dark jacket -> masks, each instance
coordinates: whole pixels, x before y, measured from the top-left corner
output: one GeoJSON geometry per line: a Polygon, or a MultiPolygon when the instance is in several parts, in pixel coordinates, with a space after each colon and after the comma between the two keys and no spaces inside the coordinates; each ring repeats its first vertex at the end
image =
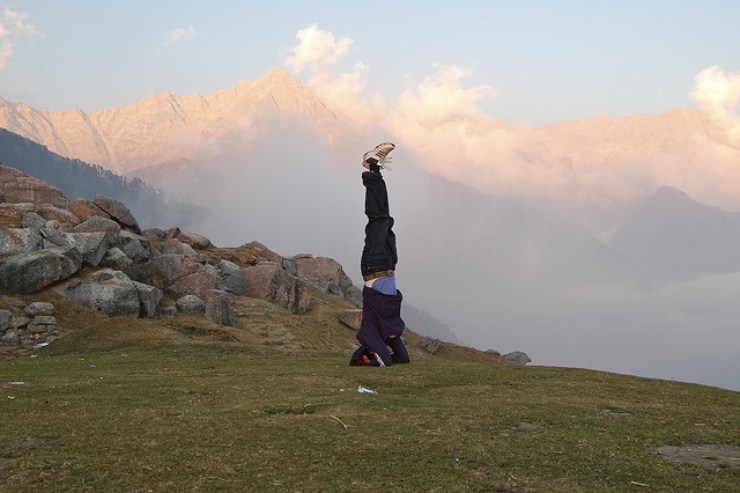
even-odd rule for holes
{"type": "Polygon", "coordinates": [[[372,366],[379,366],[378,362],[370,354],[376,353],[383,361],[386,367],[396,363],[409,363],[410,359],[406,348],[400,337],[406,326],[400,315],[402,295],[398,290],[396,295],[387,295],[366,286],[363,289],[363,310],[361,326],[357,334],[357,338],[361,345],[351,358],[350,365],[355,366],[363,354],[368,355],[372,366]],[[389,345],[392,352],[388,350],[389,345]]]}

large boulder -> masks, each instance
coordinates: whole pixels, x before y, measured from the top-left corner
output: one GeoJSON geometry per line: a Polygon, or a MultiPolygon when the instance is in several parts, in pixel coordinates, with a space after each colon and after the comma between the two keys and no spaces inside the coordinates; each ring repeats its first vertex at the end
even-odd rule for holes
{"type": "Polygon", "coordinates": [[[348,327],[355,330],[359,330],[361,326],[362,316],[362,309],[346,309],[339,313],[338,317],[341,322],[348,327]]]}
{"type": "Polygon", "coordinates": [[[246,296],[263,299],[274,303],[295,313],[304,313],[312,307],[312,298],[308,286],[302,281],[274,262],[264,262],[255,266],[243,269],[240,274],[246,279],[246,296]]]}
{"type": "Polygon", "coordinates": [[[60,233],[46,236],[47,243],[52,247],[58,247],[64,249],[76,249],[81,255],[84,263],[93,267],[98,266],[109,247],[109,238],[106,232],[96,232],[94,233],[60,233]]]}
{"type": "Polygon", "coordinates": [[[66,299],[85,304],[110,316],[134,314],[139,314],[140,308],[139,292],[133,281],[125,273],[105,268],[90,274],[81,280],[75,279],[56,289],[66,299]]]}
{"type": "Polygon", "coordinates": [[[73,214],[67,210],[51,205],[45,204],[37,206],[36,213],[48,221],[57,221],[65,231],[70,231],[81,222],[74,214],[73,214]]]}
{"type": "Polygon", "coordinates": [[[121,232],[121,226],[113,220],[103,216],[91,216],[73,228],[73,231],[77,233],[101,232],[105,232],[112,238],[118,238],[121,232]]]}
{"type": "Polygon", "coordinates": [[[161,289],[164,289],[173,284],[179,279],[203,270],[203,267],[199,261],[200,259],[196,257],[181,255],[162,255],[160,256],[151,258],[148,262],[140,266],[142,277],[146,283],[153,285],[161,289]]]}
{"type": "Polygon", "coordinates": [[[115,270],[126,271],[134,263],[123,251],[116,247],[111,247],[106,253],[100,262],[100,266],[111,268],[115,270]]]}
{"type": "Polygon", "coordinates": [[[0,192],[4,195],[6,203],[21,203],[26,202],[42,204],[50,204],[57,207],[66,208],[70,201],[62,194],[60,190],[39,179],[30,176],[14,168],[0,165],[0,192]]]}
{"type": "Polygon", "coordinates": [[[137,233],[141,232],[140,228],[136,219],[127,207],[121,202],[112,198],[100,195],[96,195],[94,202],[95,205],[117,222],[137,233]]]}
{"type": "Polygon", "coordinates": [[[34,294],[53,284],[70,277],[80,269],[81,259],[74,251],[48,250],[40,250],[31,252],[18,254],[0,259],[0,290],[18,294],[34,294]]]}
{"type": "Polygon", "coordinates": [[[195,294],[204,300],[208,291],[217,287],[219,280],[205,265],[205,257],[198,255],[194,256],[186,255],[173,255],[169,254],[151,258],[147,263],[141,265],[140,269],[143,281],[159,288],[167,293],[178,297],[188,294],[195,294]]]}
{"type": "Polygon", "coordinates": [[[528,363],[532,361],[526,353],[519,351],[508,353],[503,356],[504,363],[505,363],[511,366],[524,366],[528,363]]]}
{"type": "Polygon", "coordinates": [[[205,317],[211,321],[221,325],[231,326],[236,325],[231,313],[231,300],[229,294],[223,291],[213,289],[208,292],[206,298],[206,304],[205,317]]]}
{"type": "Polygon", "coordinates": [[[352,302],[357,305],[361,300],[361,291],[354,286],[350,277],[346,275],[341,265],[333,259],[326,257],[314,257],[309,254],[296,255],[293,259],[296,276],[301,279],[315,286],[323,292],[344,298],[352,302]]]}
{"type": "Polygon", "coordinates": [[[206,308],[206,303],[198,296],[193,294],[189,294],[181,297],[176,301],[176,306],[181,312],[186,313],[205,312],[206,308]]]}
{"type": "Polygon", "coordinates": [[[219,279],[205,269],[177,279],[174,283],[166,288],[167,293],[177,296],[182,296],[186,294],[194,294],[204,299],[209,291],[214,289],[218,286],[219,279]]]}
{"type": "Polygon", "coordinates": [[[68,206],[68,210],[83,222],[93,217],[99,216],[100,217],[109,218],[109,216],[91,201],[83,198],[79,198],[72,201],[68,206]]]}
{"type": "Polygon", "coordinates": [[[190,245],[193,249],[201,250],[213,247],[214,246],[208,238],[199,234],[182,232],[175,238],[183,243],[190,245]]]}
{"type": "Polygon", "coordinates": [[[155,287],[145,284],[139,282],[133,281],[133,283],[138,293],[140,304],[140,316],[152,318],[156,315],[157,310],[163,299],[163,295],[162,291],[155,287]]]}
{"type": "Polygon", "coordinates": [[[193,256],[198,254],[191,245],[182,242],[175,238],[168,238],[163,245],[163,254],[168,255],[168,254],[189,255],[193,256]]]}

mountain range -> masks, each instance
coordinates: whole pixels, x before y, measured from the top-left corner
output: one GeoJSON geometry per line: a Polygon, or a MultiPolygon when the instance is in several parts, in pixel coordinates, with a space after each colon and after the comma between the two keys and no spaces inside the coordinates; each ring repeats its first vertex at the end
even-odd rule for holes
{"type": "MultiPolygon", "coordinates": [[[[399,243],[398,281],[407,301],[450,325],[462,340],[482,348],[493,347],[503,352],[523,349],[538,363],[590,366],[627,372],[647,359],[641,349],[632,348],[629,356],[613,354],[614,343],[602,347],[596,341],[611,341],[649,321],[655,333],[697,329],[716,331],[719,346],[733,345],[738,336],[733,334],[735,305],[710,305],[732,297],[706,295],[707,278],[728,291],[740,286],[740,215],[700,203],[674,187],[663,187],[632,200],[607,238],[595,235],[556,206],[520,197],[488,194],[430,173],[411,160],[386,173],[399,243]],[[705,318],[675,317],[684,307],[671,301],[678,292],[694,306],[712,306],[705,318]]],[[[286,72],[276,68],[256,82],[239,82],[230,89],[207,96],[159,94],[126,107],[106,109],[92,114],[36,110],[22,104],[0,100],[0,125],[65,156],[97,164],[116,172],[144,178],[210,210],[207,222],[192,226],[223,246],[259,240],[286,255],[306,251],[337,259],[357,281],[363,224],[360,170],[341,165],[354,143],[364,139],[354,126],[286,72]]],[[[574,171],[651,154],[678,155],[692,145],[692,136],[704,135],[722,143],[726,138],[705,112],[686,109],[660,114],[559,123],[534,129],[537,139],[527,151],[531,160],[569,162],[574,171]]],[[[680,376],[678,348],[663,367],[640,370],[651,376],[680,376]]]]}

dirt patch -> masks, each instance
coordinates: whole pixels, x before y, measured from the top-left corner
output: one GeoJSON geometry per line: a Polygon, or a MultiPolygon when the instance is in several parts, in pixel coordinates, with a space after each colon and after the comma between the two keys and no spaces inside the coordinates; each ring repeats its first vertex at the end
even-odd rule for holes
{"type": "Polygon", "coordinates": [[[740,469],[740,446],[730,445],[686,445],[682,446],[665,446],[657,449],[656,451],[669,460],[688,463],[709,469],[723,468],[736,469],[740,469]]]}

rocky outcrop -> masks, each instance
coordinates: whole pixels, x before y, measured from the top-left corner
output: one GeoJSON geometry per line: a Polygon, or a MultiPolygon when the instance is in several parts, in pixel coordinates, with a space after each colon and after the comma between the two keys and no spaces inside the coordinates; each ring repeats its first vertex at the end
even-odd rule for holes
{"type": "Polygon", "coordinates": [[[289,263],[289,269],[295,269],[294,274],[299,278],[307,282],[316,287],[325,293],[341,297],[353,303],[357,306],[361,306],[362,294],[360,289],[354,286],[351,279],[346,274],[341,265],[333,259],[325,257],[314,257],[309,254],[300,254],[290,259],[286,259],[289,263]]]}
{"type": "MultiPolygon", "coordinates": [[[[232,296],[244,296],[262,299],[297,314],[311,310],[314,290],[345,298],[360,307],[361,292],[333,259],[303,254],[285,258],[257,241],[234,248],[216,248],[206,236],[172,227],[166,230],[155,228],[141,231],[138,222],[125,205],[116,200],[98,195],[94,201],[79,199],[70,202],[65,198],[44,204],[29,202],[0,204],[0,256],[0,292],[31,294],[51,288],[65,298],[87,305],[110,316],[169,317],[182,313],[203,313],[207,319],[222,325],[235,325],[231,310],[232,296]]],[[[14,318],[34,333],[54,332],[54,313],[38,310],[25,318],[14,318]]],[[[34,197],[9,192],[3,182],[1,192],[12,200],[28,200],[34,197]]],[[[361,310],[345,317],[345,324],[359,328],[361,310]]],[[[9,321],[0,314],[0,326],[12,326],[9,321]]],[[[13,183],[28,182],[15,172],[13,183]]],[[[15,340],[13,333],[5,338],[15,340]]],[[[46,189],[38,183],[38,190],[46,189]]]]}
{"type": "Polygon", "coordinates": [[[303,313],[312,307],[312,298],[305,282],[284,269],[277,263],[267,261],[242,270],[241,274],[246,282],[246,290],[245,295],[266,300],[274,303],[295,313],[303,313]]]}
{"type": "Polygon", "coordinates": [[[49,204],[62,208],[66,208],[69,203],[68,199],[62,194],[60,190],[39,179],[29,176],[22,172],[14,168],[0,165],[0,183],[2,183],[2,193],[6,202],[11,203],[26,203],[49,204]]]}

